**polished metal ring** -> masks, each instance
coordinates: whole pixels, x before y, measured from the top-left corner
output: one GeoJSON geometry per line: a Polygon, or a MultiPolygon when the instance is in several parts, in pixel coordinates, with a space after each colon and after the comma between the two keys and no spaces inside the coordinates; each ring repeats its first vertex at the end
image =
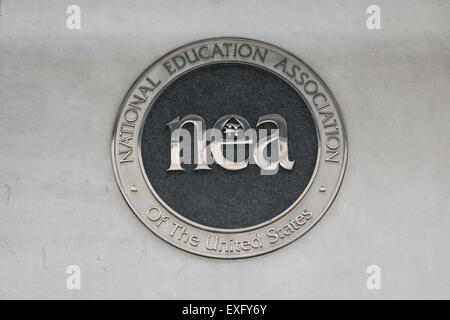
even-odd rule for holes
{"type": "Polygon", "coordinates": [[[345,171],[347,159],[347,141],[342,117],[338,105],[331,92],[319,76],[299,58],[280,48],[264,42],[242,38],[227,37],[202,40],[185,45],[163,56],[146,69],[130,88],[121,104],[115,125],[111,147],[113,167],[120,190],[129,206],[141,221],[159,237],[178,248],[202,256],[225,259],[246,258],[270,252],[289,244],[303,235],[317,223],[328,209],[338,193],[345,171]],[[286,81],[306,103],[314,119],[318,138],[318,153],[316,167],[309,183],[299,198],[286,210],[270,220],[251,227],[239,229],[220,229],[202,225],[183,217],[182,213],[172,210],[155,191],[144,170],[141,152],[141,141],[144,124],[149,111],[157,97],[176,79],[193,70],[204,66],[222,63],[232,63],[249,65],[269,71],[286,81]],[[185,59],[190,56],[196,55],[197,59],[185,59]]]}

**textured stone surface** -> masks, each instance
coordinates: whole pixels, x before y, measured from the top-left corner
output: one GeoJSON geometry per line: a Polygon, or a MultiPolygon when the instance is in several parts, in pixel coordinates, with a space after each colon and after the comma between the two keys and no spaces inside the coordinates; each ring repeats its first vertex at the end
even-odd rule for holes
{"type": "Polygon", "coordinates": [[[381,8],[382,30],[366,29],[366,9],[372,1],[201,1],[181,5],[180,1],[3,1],[0,8],[0,134],[2,147],[0,162],[0,298],[290,298],[450,298],[449,213],[450,132],[449,5],[447,1],[376,1],[381,8]],[[187,42],[222,35],[251,37],[278,45],[297,55],[312,67],[330,87],[342,110],[349,137],[349,155],[347,171],[338,197],[322,220],[305,236],[287,247],[265,256],[239,261],[220,261],[194,256],[172,247],[152,234],[129,210],[116,185],[110,159],[110,141],[117,110],[127,90],[143,70],[161,55],[187,42]],[[82,12],[82,30],[66,30],[66,7],[75,2],[80,5],[82,12]],[[382,272],[382,290],[373,292],[366,288],[366,267],[372,264],[380,265],[382,272]],[[82,274],[82,290],[72,292],[66,288],[66,267],[72,264],[80,265],[82,274]]]}
{"type": "MultiPolygon", "coordinates": [[[[152,186],[158,194],[171,208],[191,220],[209,226],[221,228],[241,228],[253,226],[269,220],[280,214],[295,202],[307,186],[315,167],[317,156],[317,135],[313,119],[307,106],[294,89],[278,76],[258,68],[232,64],[213,66],[192,71],[175,81],[158,99],[149,112],[143,133],[142,148],[143,163],[152,186]],[[191,114],[200,115],[205,121],[209,130],[220,117],[229,114],[237,114],[247,119],[251,127],[255,129],[259,116],[276,113],[284,117],[288,123],[289,154],[290,160],[296,160],[291,171],[280,168],[275,175],[261,175],[259,166],[250,163],[247,168],[237,171],[225,170],[217,164],[210,165],[212,170],[204,171],[194,171],[195,164],[183,166],[187,169],[181,172],[165,171],[170,165],[170,131],[166,124],[176,118],[191,114]]],[[[270,129],[275,128],[269,125],[261,128],[270,129]]]]}

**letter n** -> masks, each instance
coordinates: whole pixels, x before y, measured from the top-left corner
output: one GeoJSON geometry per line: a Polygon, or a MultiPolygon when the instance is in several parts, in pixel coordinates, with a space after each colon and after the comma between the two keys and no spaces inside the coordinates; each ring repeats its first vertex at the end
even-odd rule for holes
{"type": "MultiPolygon", "coordinates": [[[[166,124],[170,128],[171,136],[171,162],[170,166],[167,170],[169,171],[184,170],[181,166],[181,145],[182,127],[189,123],[194,125],[194,131],[195,147],[197,152],[194,158],[194,161],[197,165],[195,170],[210,170],[207,163],[206,140],[206,123],[199,115],[190,114],[181,119],[178,117],[166,124]]],[[[183,142],[186,147],[184,151],[190,150],[190,141],[188,134],[183,140],[183,142]]],[[[188,155],[184,154],[184,159],[187,155],[190,160],[190,151],[188,155]]]]}

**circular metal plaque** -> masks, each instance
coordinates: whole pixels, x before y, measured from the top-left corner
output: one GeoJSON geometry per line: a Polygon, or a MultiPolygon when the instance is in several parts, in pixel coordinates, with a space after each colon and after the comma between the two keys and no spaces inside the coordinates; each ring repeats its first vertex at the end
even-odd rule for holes
{"type": "MultiPolygon", "coordinates": [[[[268,43],[242,38],[216,38],[194,42],[172,51],[155,62],[135,81],[122,102],[113,133],[112,148],[113,167],[120,190],[131,209],[146,226],[162,239],[179,248],[203,256],[226,259],[251,257],[278,249],[299,238],[315,225],[327,210],[336,196],[344,174],[347,157],[347,145],[342,117],[337,104],[328,87],[310,67],[293,55],[268,43]],[[202,99],[201,90],[196,95],[194,100],[185,99],[173,100],[180,105],[175,108],[179,114],[167,110],[166,117],[177,116],[168,123],[160,106],[160,119],[155,112],[158,104],[171,106],[160,101],[176,81],[200,81],[193,88],[202,87],[201,75],[194,78],[194,72],[207,68],[226,65],[257,69],[263,72],[258,77],[275,77],[287,84],[309,112],[300,116],[312,119],[316,136],[311,144],[302,144],[302,125],[298,126],[295,110],[292,116],[285,112],[284,99],[278,103],[267,102],[265,106],[251,108],[231,102],[218,119],[209,119],[214,112],[200,104],[197,109],[182,106],[185,102],[196,104],[195,99],[202,99]],[[199,192],[208,195],[208,185],[215,185],[214,178],[224,182],[229,177],[235,181],[251,180],[246,188],[252,184],[279,183],[280,187],[264,188],[258,201],[258,193],[244,207],[245,195],[240,199],[227,188],[222,195],[198,196],[199,192]],[[240,226],[238,217],[246,215],[253,202],[255,210],[270,210],[270,206],[256,204],[273,199],[288,199],[289,206],[274,206],[278,212],[265,213],[268,219],[245,220],[244,227],[225,227],[227,210],[235,212],[232,225],[240,226]],[[175,134],[187,124],[194,127],[193,143],[195,166],[185,166],[181,160],[180,146],[183,140],[175,134]],[[222,155],[227,144],[252,146],[241,161],[237,158],[230,159],[222,155]],[[208,136],[210,128],[231,137],[231,142],[208,136]],[[309,170],[301,184],[289,183],[302,170],[309,170]],[[313,163],[303,167],[302,153],[315,155],[313,163]],[[276,129],[264,137],[260,128],[269,123],[276,129]],[[194,201],[188,201],[184,191],[190,187],[189,192],[197,195],[194,201]],[[266,161],[269,146],[276,149],[268,153],[277,157],[276,161],[266,161]],[[145,151],[159,157],[143,157],[143,139],[145,131],[145,151]],[[267,178],[253,178],[246,170],[258,172],[267,178]],[[254,133],[241,139],[238,135],[239,130],[254,133]],[[255,121],[250,122],[239,113],[255,116],[255,121]],[[189,175],[189,183],[177,183],[184,175],[189,175]],[[214,213],[219,219],[201,219],[214,213]],[[279,173],[285,180],[273,179],[279,173]],[[211,203],[201,206],[196,204],[207,201],[211,203]],[[195,184],[196,179],[207,182],[195,184]],[[160,161],[158,165],[152,166],[153,161],[160,161]],[[259,221],[250,226],[249,221],[259,221]],[[228,194],[232,201],[225,201],[228,194]],[[221,203],[227,203],[225,211],[221,203]],[[240,211],[240,202],[245,209],[240,211]],[[154,177],[160,177],[157,184],[154,177]],[[214,221],[208,224],[201,221],[214,221]]],[[[250,85],[242,78],[240,86],[250,85]]],[[[204,89],[220,91],[217,87],[204,89]]],[[[219,77],[221,71],[213,70],[219,77]]]]}

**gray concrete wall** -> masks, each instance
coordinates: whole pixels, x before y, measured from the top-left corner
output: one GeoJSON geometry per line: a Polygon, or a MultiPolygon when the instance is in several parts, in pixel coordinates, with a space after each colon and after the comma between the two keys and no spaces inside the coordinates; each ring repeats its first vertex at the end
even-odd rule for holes
{"type": "Polygon", "coordinates": [[[450,72],[450,5],[448,1],[247,1],[143,1],[2,1],[0,9],[0,298],[224,298],[365,298],[450,298],[450,199],[450,147],[450,72]],[[221,261],[198,257],[172,247],[155,236],[129,210],[116,185],[110,159],[110,141],[117,110],[124,95],[138,75],[158,57],[187,42],[224,35],[248,37],[270,42],[296,54],[312,67],[330,87],[341,107],[347,128],[349,143],[349,155],[347,171],[340,193],[324,219],[301,239],[275,253],[247,260],[221,261]],[[382,290],[368,290],[366,268],[374,263],[382,270],[382,290]],[[81,30],[68,30],[66,9],[72,3],[81,7],[81,30]],[[381,30],[368,30],[366,9],[372,3],[381,7],[381,30]],[[67,265],[79,265],[81,269],[81,290],[67,290],[67,265]]]}

